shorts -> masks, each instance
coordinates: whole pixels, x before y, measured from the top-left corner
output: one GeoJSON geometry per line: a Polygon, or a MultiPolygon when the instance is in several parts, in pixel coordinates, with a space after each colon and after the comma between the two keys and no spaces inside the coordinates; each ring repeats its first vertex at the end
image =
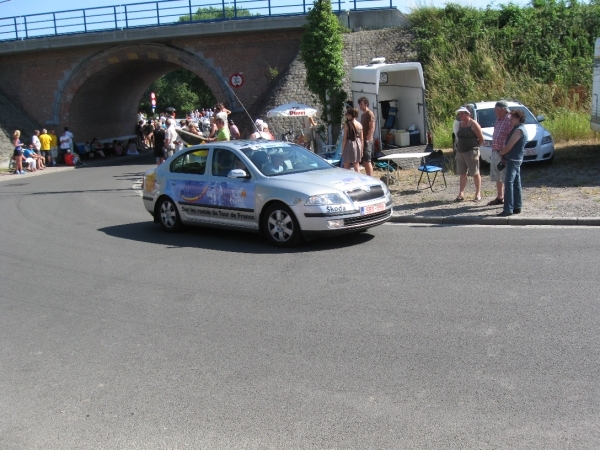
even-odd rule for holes
{"type": "Polygon", "coordinates": [[[303,133],[305,138],[305,142],[309,142],[314,140],[314,132],[313,128],[304,128],[303,133]]]}
{"type": "Polygon", "coordinates": [[[497,167],[498,163],[500,162],[502,158],[498,151],[492,151],[491,157],[490,170],[490,177],[491,181],[496,182],[500,182],[504,183],[505,176],[504,172],[499,171],[497,167]]]}
{"type": "Polygon", "coordinates": [[[42,150],[42,155],[46,158],[47,158],[51,157],[51,153],[50,150],[42,150]]]}
{"type": "Polygon", "coordinates": [[[14,156],[22,156],[23,154],[23,152],[21,148],[15,148],[13,155],[14,156]]]}
{"type": "Polygon", "coordinates": [[[479,175],[479,161],[480,153],[479,148],[476,148],[465,153],[459,152],[456,153],[456,159],[457,175],[463,175],[468,173],[469,176],[479,175]]]}
{"type": "Polygon", "coordinates": [[[52,157],[55,158],[58,156],[58,147],[55,146],[50,148],[50,152],[52,157]]]}
{"type": "Polygon", "coordinates": [[[365,141],[364,144],[362,159],[362,163],[368,163],[372,162],[373,156],[374,140],[369,140],[371,141],[365,141]]]}

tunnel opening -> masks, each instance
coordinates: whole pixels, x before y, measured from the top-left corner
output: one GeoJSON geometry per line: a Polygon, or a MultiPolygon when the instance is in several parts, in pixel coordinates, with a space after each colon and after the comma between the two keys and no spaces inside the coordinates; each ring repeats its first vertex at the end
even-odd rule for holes
{"type": "Polygon", "coordinates": [[[182,116],[188,113],[187,109],[214,106],[215,102],[234,103],[227,90],[227,83],[223,78],[220,70],[196,55],[171,47],[159,44],[148,44],[139,46],[112,48],[95,55],[83,63],[66,78],[56,105],[56,123],[60,126],[69,126],[77,142],[91,141],[95,136],[99,140],[121,138],[134,135],[138,114],[145,100],[149,101],[150,89],[156,89],[160,95],[158,113],[162,107],[171,106],[179,110],[182,116]]]}
{"type": "Polygon", "coordinates": [[[185,69],[178,69],[162,76],[153,82],[145,91],[139,103],[138,110],[149,117],[163,111],[167,108],[174,108],[177,112],[177,118],[185,118],[187,114],[197,109],[200,110],[208,108],[213,108],[217,101],[215,96],[210,88],[202,78],[190,71],[185,69]],[[156,109],[152,109],[150,93],[155,93],[156,109]]]}

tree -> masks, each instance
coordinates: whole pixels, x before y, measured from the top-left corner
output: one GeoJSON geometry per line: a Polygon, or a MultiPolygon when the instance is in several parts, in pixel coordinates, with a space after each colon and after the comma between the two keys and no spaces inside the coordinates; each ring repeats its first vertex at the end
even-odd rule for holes
{"type": "Polygon", "coordinates": [[[200,108],[213,107],[216,102],[214,95],[203,79],[191,72],[185,69],[180,69],[169,73],[161,77],[153,83],[145,92],[140,102],[139,110],[151,114],[150,93],[153,92],[157,95],[157,110],[160,111],[167,107],[174,107],[177,111],[186,113],[195,109],[200,108]]]}
{"type": "Polygon", "coordinates": [[[343,112],[343,104],[346,99],[346,93],[342,90],[344,73],[342,53],[343,48],[342,29],[337,17],[333,13],[330,0],[315,0],[312,8],[307,15],[307,22],[301,41],[300,57],[306,68],[306,82],[309,90],[317,96],[322,106],[322,119],[331,126],[341,123],[343,112]]]}

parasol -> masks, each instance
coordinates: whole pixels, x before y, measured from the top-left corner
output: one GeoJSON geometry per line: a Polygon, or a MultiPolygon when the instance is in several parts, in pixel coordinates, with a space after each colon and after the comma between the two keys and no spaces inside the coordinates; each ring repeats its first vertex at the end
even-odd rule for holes
{"type": "Polygon", "coordinates": [[[314,116],[317,114],[317,110],[307,105],[295,102],[281,105],[267,112],[267,118],[280,117],[293,117],[314,116]]]}
{"type": "Polygon", "coordinates": [[[175,112],[176,110],[176,109],[172,107],[168,107],[163,111],[168,112],[175,112]]]}

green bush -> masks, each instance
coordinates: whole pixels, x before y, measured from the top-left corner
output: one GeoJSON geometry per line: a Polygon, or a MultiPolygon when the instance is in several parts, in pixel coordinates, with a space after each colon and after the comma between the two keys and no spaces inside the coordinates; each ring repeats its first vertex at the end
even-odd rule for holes
{"type": "Polygon", "coordinates": [[[579,1],[533,0],[532,6],[522,7],[511,4],[478,9],[448,3],[444,8],[424,7],[415,9],[409,16],[420,60],[423,64],[428,89],[427,94],[431,127],[434,133],[436,146],[451,146],[451,128],[455,109],[463,103],[501,99],[512,99],[520,101],[532,109],[535,114],[544,114],[549,118],[548,125],[556,127],[556,140],[579,138],[589,135],[589,110],[590,104],[594,42],[600,34],[600,1],[594,0],[585,4],[579,1]],[[569,128],[577,131],[567,132],[569,128]],[[584,116],[587,123],[583,126],[584,116]]]}

